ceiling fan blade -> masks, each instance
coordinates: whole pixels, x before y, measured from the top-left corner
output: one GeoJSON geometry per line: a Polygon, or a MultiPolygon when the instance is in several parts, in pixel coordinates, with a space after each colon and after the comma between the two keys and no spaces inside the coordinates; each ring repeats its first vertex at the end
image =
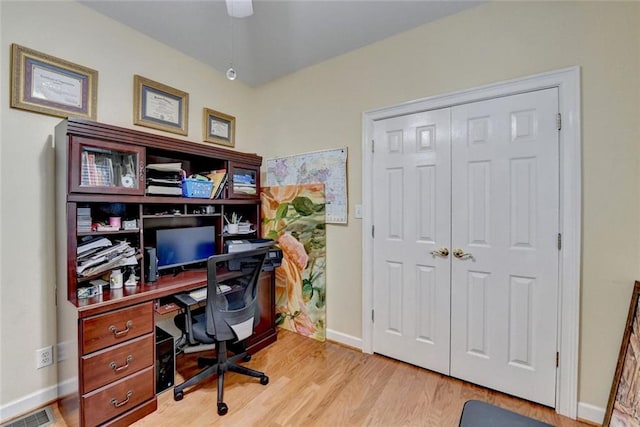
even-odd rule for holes
{"type": "Polygon", "coordinates": [[[253,15],[252,0],[226,0],[226,5],[229,16],[237,18],[243,18],[253,15]]]}

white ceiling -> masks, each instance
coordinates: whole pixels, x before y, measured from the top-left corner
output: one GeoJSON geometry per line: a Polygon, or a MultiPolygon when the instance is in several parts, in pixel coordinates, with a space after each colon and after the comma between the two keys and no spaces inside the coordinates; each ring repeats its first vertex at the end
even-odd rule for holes
{"type": "Polygon", "coordinates": [[[165,1],[121,0],[90,0],[80,2],[89,7],[182,52],[224,73],[230,66],[233,51],[233,65],[238,74],[238,79],[252,86],[256,86],[306,67],[429,22],[480,4],[482,1],[433,0],[253,0],[254,15],[246,18],[229,18],[224,0],[169,0],[165,1]],[[233,50],[231,33],[233,27],[233,50]]]}

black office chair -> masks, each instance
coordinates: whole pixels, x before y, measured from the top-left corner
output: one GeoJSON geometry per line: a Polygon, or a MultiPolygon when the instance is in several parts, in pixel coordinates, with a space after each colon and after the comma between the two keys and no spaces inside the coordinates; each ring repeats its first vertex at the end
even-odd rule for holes
{"type": "Polygon", "coordinates": [[[219,415],[227,414],[228,408],[223,399],[224,373],[230,371],[258,378],[263,386],[268,384],[269,379],[264,373],[241,366],[235,363],[240,360],[249,361],[250,357],[245,349],[243,341],[251,335],[260,318],[257,295],[259,277],[269,248],[211,256],[207,264],[207,298],[204,312],[191,309],[197,303],[186,294],[177,295],[176,298],[185,310],[184,319],[176,319],[176,323],[187,336],[190,343],[215,344],[217,359],[198,358],[198,367],[208,366],[194,376],[174,387],[174,399],[179,402],[184,396],[184,390],[212,376],[217,376],[217,410],[219,415]],[[228,356],[228,344],[233,345],[234,355],[228,356]]]}

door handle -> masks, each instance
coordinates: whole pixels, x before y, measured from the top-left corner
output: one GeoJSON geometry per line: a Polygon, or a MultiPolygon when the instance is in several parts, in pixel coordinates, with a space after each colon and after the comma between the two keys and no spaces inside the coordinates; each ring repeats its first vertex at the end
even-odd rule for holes
{"type": "Polygon", "coordinates": [[[444,247],[437,250],[430,251],[430,255],[431,254],[435,256],[447,257],[449,255],[449,251],[448,248],[444,247]]]}
{"type": "Polygon", "coordinates": [[[462,259],[473,258],[473,255],[470,253],[465,253],[463,249],[457,248],[458,249],[454,249],[452,253],[455,258],[462,259]]]}

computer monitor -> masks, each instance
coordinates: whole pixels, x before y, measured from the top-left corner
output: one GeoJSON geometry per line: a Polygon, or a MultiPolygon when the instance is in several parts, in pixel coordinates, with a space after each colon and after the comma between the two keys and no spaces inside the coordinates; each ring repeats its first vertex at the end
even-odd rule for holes
{"type": "Polygon", "coordinates": [[[162,229],[156,230],[156,243],[158,266],[158,270],[166,269],[190,265],[206,261],[210,256],[215,254],[215,226],[201,226],[199,227],[193,227],[162,229]]]}

